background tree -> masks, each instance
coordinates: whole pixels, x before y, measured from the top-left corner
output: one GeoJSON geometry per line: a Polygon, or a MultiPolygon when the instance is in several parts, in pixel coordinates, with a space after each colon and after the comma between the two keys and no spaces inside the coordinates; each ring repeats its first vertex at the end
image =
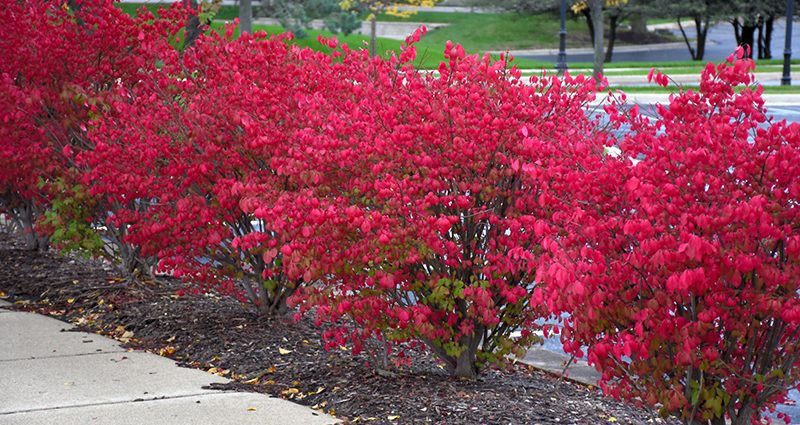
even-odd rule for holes
{"type": "Polygon", "coordinates": [[[750,47],[747,53],[751,59],[755,54],[758,59],[772,59],[771,44],[775,19],[785,16],[786,1],[780,0],[764,0],[756,1],[734,0],[728,6],[730,10],[728,17],[733,27],[737,45],[750,47]]]}
{"type": "Polygon", "coordinates": [[[593,70],[593,75],[596,80],[600,80],[603,70],[603,64],[605,60],[604,49],[604,27],[603,12],[604,0],[587,0],[586,4],[590,15],[594,30],[592,39],[594,51],[593,70]]]}
{"type": "Polygon", "coordinates": [[[676,20],[683,39],[693,60],[701,61],[704,57],[707,37],[710,28],[716,20],[728,16],[724,13],[730,4],[725,0],[647,0],[642,2],[642,6],[649,16],[660,17],[670,17],[676,20]],[[694,25],[694,45],[691,40],[691,34],[687,34],[683,21],[686,17],[690,19],[694,25]]]}
{"type": "MultiPolygon", "coordinates": [[[[618,29],[622,21],[633,14],[642,15],[642,7],[638,4],[644,0],[603,0],[601,8],[603,21],[607,19],[608,27],[608,48],[604,47],[603,62],[611,62],[618,29]]],[[[518,13],[528,14],[557,13],[561,0],[512,0],[488,1],[476,0],[475,5],[491,6],[518,13]]],[[[568,0],[570,8],[575,15],[579,15],[586,19],[588,33],[593,46],[597,32],[603,32],[605,38],[605,25],[596,32],[594,22],[600,18],[593,17],[593,10],[589,6],[590,2],[586,0],[568,0]]],[[[605,44],[602,38],[601,45],[605,44]]]]}
{"type": "MultiPolygon", "coordinates": [[[[608,46],[605,51],[603,62],[611,62],[618,28],[620,24],[634,9],[628,0],[604,0],[602,3],[602,14],[595,17],[596,13],[590,6],[590,2],[584,0],[580,0],[572,4],[571,10],[576,14],[580,13],[585,17],[591,40],[593,46],[595,46],[595,39],[598,33],[603,33],[602,27],[596,31],[594,22],[608,18],[609,37],[608,46]]],[[[599,45],[603,45],[602,38],[599,45]]]]}
{"type": "Polygon", "coordinates": [[[369,50],[371,55],[375,56],[377,53],[377,21],[378,15],[385,14],[402,17],[407,17],[414,14],[413,7],[431,7],[441,0],[400,0],[396,1],[380,0],[341,0],[340,5],[342,10],[355,12],[361,16],[365,16],[365,20],[369,22],[370,26],[370,41],[369,50]]]}
{"type": "Polygon", "coordinates": [[[285,29],[292,32],[297,38],[305,38],[307,34],[306,29],[310,27],[313,20],[322,19],[326,28],[334,33],[348,34],[361,28],[361,19],[356,11],[343,10],[339,0],[274,0],[261,7],[260,13],[276,18],[285,29]]]}

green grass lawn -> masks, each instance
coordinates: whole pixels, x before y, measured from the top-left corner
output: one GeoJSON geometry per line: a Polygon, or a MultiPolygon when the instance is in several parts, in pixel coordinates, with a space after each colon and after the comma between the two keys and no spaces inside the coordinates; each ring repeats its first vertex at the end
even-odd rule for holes
{"type": "MultiPolygon", "coordinates": [[[[451,40],[461,43],[468,52],[496,51],[555,47],[558,30],[558,18],[550,15],[521,15],[509,13],[483,14],[428,12],[419,12],[407,18],[384,15],[379,16],[379,20],[448,23],[448,27],[432,30],[417,44],[418,58],[416,65],[422,69],[434,69],[443,59],[443,51],[446,41],[451,40]]],[[[705,62],[678,61],[665,63],[616,62],[605,66],[608,75],[631,75],[646,74],[653,66],[669,73],[700,73],[705,62]],[[620,68],[635,68],[631,70],[614,71],[620,68]]],[[[308,38],[292,40],[294,44],[318,50],[327,50],[315,40],[319,34],[329,37],[333,35],[327,31],[309,30],[308,38]]],[[[585,35],[586,30],[584,22],[570,20],[567,29],[575,38],[571,43],[572,48],[584,42],[576,40],[585,35]]],[[[553,69],[554,63],[517,59],[513,62],[520,68],[534,70],[553,69]]],[[[369,36],[354,34],[346,36],[339,34],[338,39],[353,48],[367,45],[369,36]]],[[[133,14],[143,6],[154,12],[160,7],[167,4],[118,3],[117,6],[127,13],[133,14]]],[[[378,52],[399,51],[401,40],[378,38],[378,52]]],[[[215,18],[221,20],[231,20],[238,15],[238,6],[222,6],[215,18]]],[[[759,61],[759,71],[780,70],[781,59],[759,61]]],[[[254,29],[261,29],[272,34],[283,32],[282,28],[277,26],[254,25],[254,29]]],[[[592,63],[569,63],[570,69],[591,69],[592,63]]],[[[214,27],[220,27],[223,23],[215,22],[214,27]]],[[[795,59],[792,64],[800,64],[800,59],[795,59]]]]}
{"type": "MultiPolygon", "coordinates": [[[[159,7],[169,7],[171,3],[167,2],[162,3],[115,3],[116,6],[129,15],[134,15],[137,11],[143,7],[154,13],[156,13],[159,7]]],[[[239,12],[238,6],[228,5],[222,5],[216,15],[214,19],[227,20],[232,20],[238,16],[239,12]]]]}
{"type": "MultiPolygon", "coordinates": [[[[410,17],[404,18],[387,15],[378,16],[380,21],[395,21],[449,23],[448,27],[429,31],[427,39],[435,45],[443,45],[448,40],[458,41],[469,51],[499,51],[517,49],[553,48],[557,46],[559,26],[558,18],[549,14],[535,15],[523,15],[510,13],[479,14],[461,13],[419,12],[410,17]]],[[[571,19],[568,23],[568,47],[586,47],[586,24],[571,19]]],[[[132,14],[143,6],[154,12],[161,4],[123,3],[117,5],[127,13],[132,14]]],[[[223,20],[231,20],[238,15],[238,8],[234,6],[222,6],[214,19],[223,20]]]]}
{"type": "MultiPolygon", "coordinates": [[[[401,18],[384,15],[379,16],[379,20],[394,21],[448,23],[448,26],[429,31],[426,38],[435,44],[443,44],[448,40],[458,41],[469,51],[494,51],[551,48],[556,48],[558,44],[559,21],[556,17],[548,14],[534,15],[524,15],[512,13],[483,13],[479,14],[461,13],[419,12],[407,18],[401,18]]],[[[568,47],[587,47],[582,35],[587,32],[585,23],[573,20],[567,22],[568,38],[568,47]]]]}

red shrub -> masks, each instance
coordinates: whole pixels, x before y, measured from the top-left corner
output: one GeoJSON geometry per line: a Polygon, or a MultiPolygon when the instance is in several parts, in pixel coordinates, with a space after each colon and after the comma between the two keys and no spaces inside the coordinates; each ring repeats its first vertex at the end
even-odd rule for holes
{"type": "Polygon", "coordinates": [[[688,422],[693,420],[724,424],[724,416],[741,425],[759,416],[759,410],[779,402],[798,381],[800,349],[800,300],[798,296],[800,240],[800,125],[768,120],[759,88],[741,87],[753,83],[752,61],[730,58],[727,63],[705,68],[699,92],[687,90],[671,98],[669,105],[657,107],[658,116],[651,120],[633,110],[626,114],[609,107],[611,120],[631,127],[619,140],[620,157],[583,158],[584,180],[574,182],[571,201],[557,219],[563,231],[544,242],[556,261],[538,275],[547,284],[533,301],[544,299],[555,312],[570,312],[562,334],[565,350],[580,356],[588,345],[588,359],[603,374],[601,384],[606,393],[652,405],[661,404],[663,413],[676,415],[688,422]]]}
{"type": "MultiPolygon", "coordinates": [[[[72,10],[61,2],[31,0],[8,3],[0,11],[4,24],[3,35],[0,39],[0,90],[4,123],[0,127],[0,198],[5,210],[21,221],[31,238],[31,247],[46,247],[46,238],[33,238],[35,221],[42,222],[47,211],[47,227],[60,227],[60,235],[66,236],[66,229],[87,228],[86,220],[96,220],[97,225],[104,225],[106,211],[111,207],[102,202],[76,207],[69,199],[84,191],[80,186],[81,169],[76,167],[75,158],[80,152],[91,151],[93,147],[86,134],[94,119],[106,112],[110,94],[116,87],[137,84],[139,74],[155,67],[157,58],[175,51],[169,45],[167,36],[177,31],[179,19],[169,19],[169,14],[158,20],[147,14],[134,19],[123,13],[109,1],[89,0],[78,2],[79,8],[72,10]],[[83,211],[84,207],[92,207],[90,212],[83,211]]],[[[65,236],[59,240],[69,242],[65,236]]]]}
{"type": "Polygon", "coordinates": [[[400,57],[385,61],[345,50],[342,62],[333,64],[334,79],[322,85],[306,111],[319,119],[298,133],[302,149],[277,167],[285,175],[299,177],[306,187],[275,201],[252,191],[246,210],[261,211],[265,217],[283,216],[281,226],[291,239],[280,248],[286,272],[310,282],[320,280],[322,284],[306,286],[296,299],[304,311],[316,306],[317,319],[335,321],[346,315],[357,325],[357,330],[337,328],[327,333],[330,344],[353,343],[357,350],[370,334],[392,341],[416,340],[426,343],[457,376],[473,377],[478,363],[503,360],[504,355],[528,345],[534,338],[531,331],[544,311],[529,303],[544,224],[552,213],[548,184],[570,158],[563,153],[594,139],[593,125],[582,109],[595,94],[593,80],[545,78],[526,84],[515,69],[487,57],[465,56],[460,46],[447,44],[447,63],[440,65],[438,76],[418,72],[404,63],[413,60],[413,44],[400,57]],[[522,330],[522,338],[515,342],[509,337],[514,330],[522,330]]]}

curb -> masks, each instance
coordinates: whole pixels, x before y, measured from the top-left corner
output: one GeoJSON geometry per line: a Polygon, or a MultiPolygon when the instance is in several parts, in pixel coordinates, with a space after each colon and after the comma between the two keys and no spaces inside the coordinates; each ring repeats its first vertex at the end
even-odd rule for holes
{"type": "Polygon", "coordinates": [[[528,350],[523,358],[513,357],[514,360],[564,380],[589,387],[596,387],[600,374],[584,360],[580,359],[573,360],[570,365],[566,368],[567,374],[563,374],[565,365],[570,361],[570,356],[555,352],[546,350],[540,347],[533,347],[528,350]]]}
{"type": "MultiPolygon", "coordinates": [[[[685,43],[681,42],[672,42],[668,43],[663,43],[639,45],[630,45],[616,46],[613,52],[643,52],[685,47],[685,43]]],[[[527,50],[490,51],[488,52],[494,54],[509,53],[515,56],[545,56],[558,55],[559,49],[529,49],[527,50]]],[[[594,53],[592,48],[571,48],[567,50],[567,55],[584,54],[594,53]]]]}

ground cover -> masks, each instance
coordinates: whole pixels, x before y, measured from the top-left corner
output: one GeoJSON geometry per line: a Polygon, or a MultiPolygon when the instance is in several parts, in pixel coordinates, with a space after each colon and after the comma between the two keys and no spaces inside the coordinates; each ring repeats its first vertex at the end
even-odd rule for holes
{"type": "Polygon", "coordinates": [[[100,264],[61,256],[54,253],[39,254],[24,250],[20,241],[5,233],[0,233],[0,295],[14,303],[14,309],[44,313],[77,325],[78,329],[107,335],[122,341],[126,347],[146,350],[174,359],[183,366],[198,368],[233,379],[234,383],[215,388],[266,393],[294,401],[334,415],[348,423],[434,423],[487,424],[500,423],[579,424],[616,422],[621,424],[674,423],[655,417],[654,413],[603,397],[598,390],[569,382],[519,364],[506,369],[490,369],[473,382],[449,378],[431,355],[416,355],[412,364],[397,371],[376,373],[369,365],[370,359],[364,355],[354,356],[346,349],[323,350],[318,331],[309,321],[295,322],[288,319],[262,320],[228,297],[176,295],[182,284],[166,280],[159,285],[121,280],[100,264]]]}

